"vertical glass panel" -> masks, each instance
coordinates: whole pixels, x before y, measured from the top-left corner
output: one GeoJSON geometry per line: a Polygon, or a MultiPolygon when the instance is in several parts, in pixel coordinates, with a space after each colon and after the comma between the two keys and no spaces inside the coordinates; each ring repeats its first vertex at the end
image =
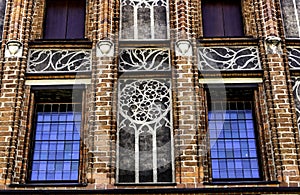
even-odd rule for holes
{"type": "Polygon", "coordinates": [[[138,17],[137,15],[138,21],[138,38],[141,39],[151,39],[151,22],[150,13],[150,9],[146,7],[140,7],[142,8],[138,8],[138,13],[137,11],[138,17]]]}
{"type": "Polygon", "coordinates": [[[131,0],[122,0],[121,3],[121,35],[121,39],[144,39],[142,40],[149,39],[166,39],[167,37],[168,24],[167,20],[168,20],[167,16],[168,12],[168,0],[145,0],[141,1],[131,0]]]}
{"type": "MultiPolygon", "coordinates": [[[[132,6],[127,4],[123,6],[122,7],[121,29],[121,38],[124,39],[134,39],[134,10],[132,6]]],[[[123,3],[125,3],[124,1],[123,3]]]]}
{"type": "Polygon", "coordinates": [[[155,38],[158,39],[166,39],[167,37],[167,28],[166,7],[159,6],[155,6],[154,9],[154,14],[155,30],[154,29],[155,34],[155,38]]]}
{"type": "Polygon", "coordinates": [[[285,33],[287,37],[300,37],[299,26],[299,14],[300,2],[296,0],[281,0],[282,12],[284,21],[285,33]]]}

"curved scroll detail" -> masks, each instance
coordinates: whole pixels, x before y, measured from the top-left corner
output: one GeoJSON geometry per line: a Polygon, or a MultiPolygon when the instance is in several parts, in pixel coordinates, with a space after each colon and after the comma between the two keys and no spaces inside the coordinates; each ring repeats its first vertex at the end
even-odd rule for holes
{"type": "Polygon", "coordinates": [[[300,77],[298,77],[294,79],[293,86],[293,92],[295,104],[296,110],[297,120],[297,124],[299,131],[300,129],[300,77]]]}
{"type": "Polygon", "coordinates": [[[169,58],[169,54],[168,50],[154,49],[124,49],[120,51],[120,55],[119,70],[121,72],[145,71],[166,71],[171,70],[170,67],[169,58]]]}
{"type": "Polygon", "coordinates": [[[258,47],[249,47],[202,47],[198,48],[199,63],[198,64],[200,70],[257,70],[261,69],[261,67],[258,55],[258,47]]]}
{"type": "Polygon", "coordinates": [[[91,50],[50,50],[40,49],[38,50],[30,50],[29,55],[29,59],[27,67],[27,73],[43,73],[64,72],[86,72],[91,71],[91,50]]]}
{"type": "Polygon", "coordinates": [[[291,69],[300,69],[300,47],[296,48],[298,47],[289,47],[288,49],[287,47],[288,55],[288,62],[291,69]]]}

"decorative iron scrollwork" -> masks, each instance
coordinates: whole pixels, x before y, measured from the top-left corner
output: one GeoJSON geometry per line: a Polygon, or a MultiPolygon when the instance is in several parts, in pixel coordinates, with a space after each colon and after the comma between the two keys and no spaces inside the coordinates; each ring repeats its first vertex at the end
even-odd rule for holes
{"type": "Polygon", "coordinates": [[[124,49],[120,51],[120,55],[119,70],[121,72],[125,72],[144,71],[169,71],[170,69],[169,54],[168,50],[156,49],[124,49]]]}
{"type": "Polygon", "coordinates": [[[300,69],[300,47],[289,47],[287,48],[288,54],[288,63],[291,69],[300,69]]]}
{"type": "Polygon", "coordinates": [[[299,131],[300,129],[300,77],[293,79],[293,92],[295,104],[296,110],[297,120],[297,124],[299,131]]]}
{"type": "Polygon", "coordinates": [[[198,48],[199,61],[198,65],[200,70],[256,70],[261,69],[261,67],[258,55],[258,48],[251,46],[249,47],[202,47],[198,48]]]}
{"type": "Polygon", "coordinates": [[[27,68],[27,73],[43,73],[64,72],[86,72],[91,71],[91,50],[68,50],[62,49],[56,50],[36,49],[34,50],[30,50],[29,54],[29,58],[27,68]]]}

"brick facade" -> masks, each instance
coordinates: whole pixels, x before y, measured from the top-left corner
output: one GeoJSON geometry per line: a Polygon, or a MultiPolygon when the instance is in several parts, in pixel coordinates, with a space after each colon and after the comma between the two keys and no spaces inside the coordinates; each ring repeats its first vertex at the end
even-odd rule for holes
{"type": "Polygon", "coordinates": [[[241,5],[245,37],[204,37],[203,32],[201,1],[191,0],[168,0],[169,37],[165,40],[119,40],[122,17],[120,7],[123,1],[119,0],[86,0],[85,35],[83,40],[43,40],[43,34],[46,0],[7,0],[0,56],[1,83],[0,103],[0,193],[35,193],[34,189],[43,192],[61,194],[76,193],[82,189],[82,193],[117,194],[147,193],[160,194],[214,194],[218,193],[247,194],[282,193],[297,194],[300,190],[300,165],[299,130],[297,126],[297,102],[293,94],[293,79],[298,78],[300,71],[289,66],[288,48],[300,46],[299,40],[286,38],[280,0],[243,0],[241,5]],[[123,79],[144,79],[165,77],[171,80],[172,112],[172,145],[174,162],[173,181],[169,183],[147,184],[123,184],[117,182],[118,166],[118,115],[120,111],[118,103],[119,81],[123,79]],[[34,87],[55,88],[65,85],[84,85],[83,100],[83,111],[81,135],[79,176],[77,184],[38,184],[29,182],[29,171],[34,130],[35,102],[34,87]],[[254,107],[261,174],[261,181],[213,182],[208,123],[208,98],[210,85],[218,85],[223,86],[255,86],[254,95],[254,107]],[[39,72],[35,74],[28,72],[31,52],[35,50],[81,50],[85,49],[90,51],[91,71],[81,72],[39,72]],[[242,48],[250,47],[257,48],[259,69],[227,70],[208,71],[199,67],[200,56],[199,51],[203,48],[242,48]],[[167,48],[169,55],[171,71],[163,73],[156,71],[133,74],[119,71],[120,50],[130,48],[167,48]],[[5,57],[6,44],[9,40],[19,40],[23,45],[22,57],[5,57]],[[97,56],[97,42],[108,39],[113,42],[114,56],[97,56]],[[193,56],[182,56],[178,54],[176,43],[181,40],[189,40],[193,56]],[[271,41],[270,37],[280,38],[280,42],[271,41]]]}

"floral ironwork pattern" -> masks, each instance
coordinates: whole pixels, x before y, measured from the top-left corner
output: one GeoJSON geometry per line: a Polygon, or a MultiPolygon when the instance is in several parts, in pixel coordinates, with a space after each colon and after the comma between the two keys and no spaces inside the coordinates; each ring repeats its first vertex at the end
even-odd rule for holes
{"type": "Polygon", "coordinates": [[[130,79],[119,80],[118,121],[118,143],[117,178],[118,182],[124,183],[155,182],[172,182],[172,157],[171,144],[172,136],[171,132],[172,128],[171,107],[171,79],[142,79],[138,80],[130,79]]]}
{"type": "Polygon", "coordinates": [[[120,34],[122,39],[167,39],[168,35],[168,0],[121,0],[121,32],[120,34]]]}
{"type": "Polygon", "coordinates": [[[144,71],[166,71],[170,70],[169,55],[169,54],[168,50],[156,49],[124,49],[120,51],[120,55],[119,70],[121,72],[144,71]]]}
{"type": "Polygon", "coordinates": [[[296,112],[297,116],[297,124],[299,131],[300,129],[300,77],[293,79],[293,93],[295,101],[296,112]]]}
{"type": "Polygon", "coordinates": [[[300,69],[300,47],[289,47],[287,48],[288,52],[288,62],[291,69],[300,69]]]}
{"type": "Polygon", "coordinates": [[[254,70],[261,69],[261,67],[258,55],[258,48],[253,46],[248,47],[202,47],[198,48],[199,62],[199,69],[202,70],[254,70]]]}
{"type": "Polygon", "coordinates": [[[43,73],[64,72],[86,72],[91,71],[91,50],[67,50],[63,49],[55,50],[35,49],[37,50],[30,50],[29,55],[29,59],[27,67],[27,73],[43,73]]]}

